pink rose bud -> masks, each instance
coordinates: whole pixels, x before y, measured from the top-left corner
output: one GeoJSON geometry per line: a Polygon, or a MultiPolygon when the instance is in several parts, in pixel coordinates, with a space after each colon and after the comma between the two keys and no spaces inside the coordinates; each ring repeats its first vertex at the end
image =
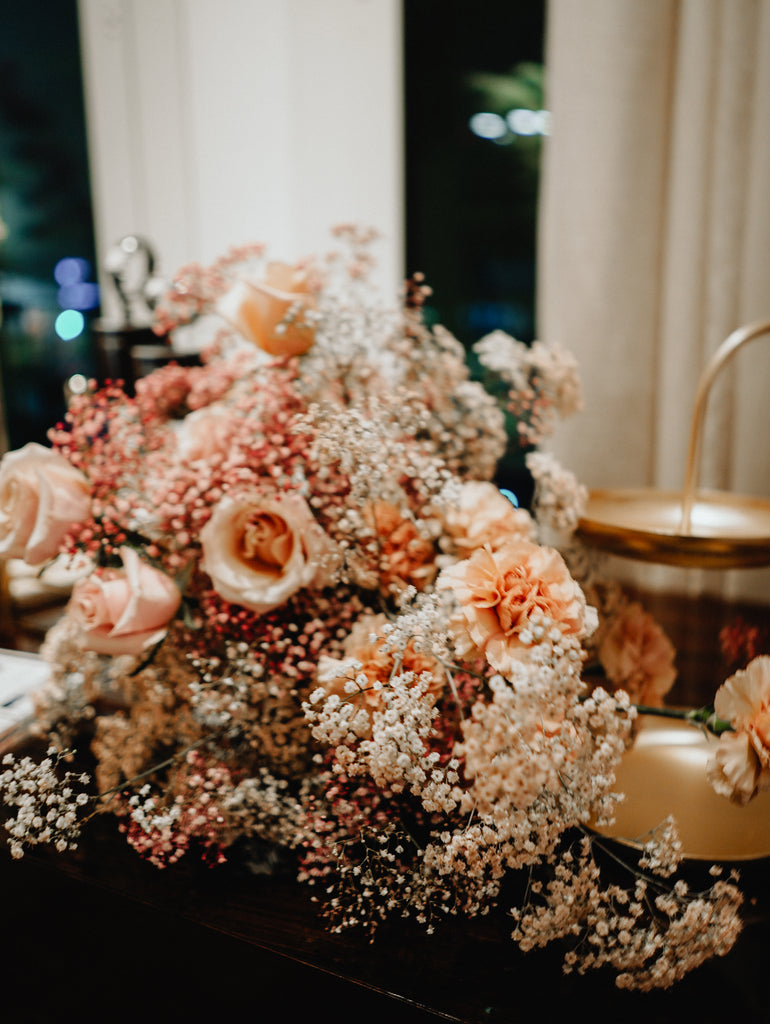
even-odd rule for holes
{"type": "Polygon", "coordinates": [[[123,547],[120,552],[123,563],[123,569],[108,569],[95,573],[75,585],[69,607],[69,614],[83,627],[82,643],[85,648],[107,655],[140,654],[162,640],[181,602],[181,593],[171,578],[142,560],[134,549],[123,547]]]}

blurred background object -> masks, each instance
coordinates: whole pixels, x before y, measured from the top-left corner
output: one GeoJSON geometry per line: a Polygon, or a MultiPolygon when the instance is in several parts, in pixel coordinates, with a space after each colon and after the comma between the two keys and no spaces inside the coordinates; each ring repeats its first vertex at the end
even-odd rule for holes
{"type": "Polygon", "coordinates": [[[100,303],[95,276],[95,251],[76,6],[75,0],[35,5],[10,5],[3,13],[3,30],[0,34],[0,203],[4,235],[0,245],[0,302],[3,308],[0,329],[0,368],[8,447],[15,448],[32,439],[45,444],[47,430],[65,410],[64,381],[75,372],[89,374],[94,370],[90,325],[100,303]]]}

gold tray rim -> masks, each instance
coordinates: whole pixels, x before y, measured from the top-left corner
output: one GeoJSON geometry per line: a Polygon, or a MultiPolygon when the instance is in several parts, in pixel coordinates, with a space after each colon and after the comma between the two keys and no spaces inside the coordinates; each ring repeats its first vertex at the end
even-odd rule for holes
{"type": "MultiPolygon", "coordinates": [[[[681,507],[682,492],[649,488],[607,488],[590,490],[585,511],[579,521],[576,534],[588,545],[610,553],[639,560],[685,567],[714,568],[756,567],[770,565],[770,532],[759,532],[755,535],[725,535],[683,534],[652,523],[648,527],[628,526],[592,512],[592,505],[601,502],[621,506],[639,502],[664,508],[674,505],[681,507]]],[[[698,490],[695,500],[696,504],[746,510],[762,510],[765,520],[770,521],[770,499],[720,491],[698,490]]]]}

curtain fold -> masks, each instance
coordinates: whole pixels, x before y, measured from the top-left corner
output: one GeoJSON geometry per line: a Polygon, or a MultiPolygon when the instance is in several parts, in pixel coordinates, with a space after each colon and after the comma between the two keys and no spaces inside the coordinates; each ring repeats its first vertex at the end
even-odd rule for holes
{"type": "MultiPolygon", "coordinates": [[[[770,315],[770,0],[549,0],[546,54],[548,97],[553,129],[544,152],[540,215],[538,335],[571,348],[580,362],[586,400],[586,411],[554,436],[553,450],[589,487],[682,486],[695,390],[708,357],[734,328],[770,315]]],[[[722,373],[708,402],[700,477],[702,486],[770,497],[770,448],[762,442],[768,428],[765,397],[770,376],[770,335],[747,346],[722,373]]],[[[711,588],[733,593],[763,590],[767,584],[743,574],[708,574],[711,588]]]]}

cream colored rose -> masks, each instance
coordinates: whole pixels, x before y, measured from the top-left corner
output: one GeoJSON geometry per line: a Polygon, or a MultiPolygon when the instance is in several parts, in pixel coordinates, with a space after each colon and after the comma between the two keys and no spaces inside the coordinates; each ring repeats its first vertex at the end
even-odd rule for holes
{"type": "Polygon", "coordinates": [[[715,757],[708,765],[707,772],[711,784],[718,793],[741,805],[747,804],[759,791],[770,788],[770,656],[760,656],[751,661],[746,669],[736,672],[718,689],[714,703],[716,715],[721,719],[730,723],[734,731],[723,733],[720,738],[715,757]]]}
{"type": "Polygon", "coordinates": [[[483,654],[492,668],[504,674],[509,672],[528,646],[523,634],[543,618],[548,619],[566,636],[584,636],[590,629],[590,618],[583,593],[557,551],[525,540],[511,543],[494,552],[487,548],[478,549],[470,557],[442,571],[436,585],[441,590],[452,590],[460,608],[452,623],[454,637],[460,656],[483,654]]]}
{"type": "Polygon", "coordinates": [[[86,477],[59,454],[37,443],[28,443],[22,449],[7,453],[0,463],[0,557],[20,558],[32,565],[38,565],[56,556],[61,542],[70,527],[89,518],[91,504],[89,485],[86,477]]]}
{"type": "Polygon", "coordinates": [[[308,505],[300,495],[292,494],[273,498],[250,495],[235,498],[226,496],[216,506],[211,518],[201,532],[203,567],[210,577],[217,593],[227,601],[263,613],[281,605],[298,590],[307,587],[322,587],[330,582],[333,557],[332,543],[317,523],[308,505]]]}
{"type": "Polygon", "coordinates": [[[142,560],[135,550],[124,546],[120,551],[124,568],[98,571],[75,585],[68,609],[69,614],[82,628],[82,645],[87,649],[110,655],[138,655],[162,639],[181,602],[181,593],[171,578],[142,560]]]}
{"type": "Polygon", "coordinates": [[[467,557],[475,550],[487,545],[494,551],[507,543],[516,540],[533,540],[535,535],[535,524],[527,511],[516,507],[493,483],[485,481],[467,481],[462,485],[457,503],[450,506],[444,516],[446,532],[453,542],[460,557],[467,557]]]}
{"type": "Polygon", "coordinates": [[[305,271],[278,261],[267,264],[263,280],[238,280],[219,300],[216,310],[246,338],[268,354],[279,357],[300,355],[307,351],[314,343],[314,327],[306,322],[306,313],[315,308],[315,299],[305,271]]]}
{"type": "Polygon", "coordinates": [[[634,702],[654,707],[662,705],[664,696],[674,683],[677,673],[674,665],[675,649],[660,627],[638,602],[631,602],[623,608],[609,624],[600,642],[598,652],[599,658],[608,678],[616,688],[621,688],[626,691],[634,702]]]}

